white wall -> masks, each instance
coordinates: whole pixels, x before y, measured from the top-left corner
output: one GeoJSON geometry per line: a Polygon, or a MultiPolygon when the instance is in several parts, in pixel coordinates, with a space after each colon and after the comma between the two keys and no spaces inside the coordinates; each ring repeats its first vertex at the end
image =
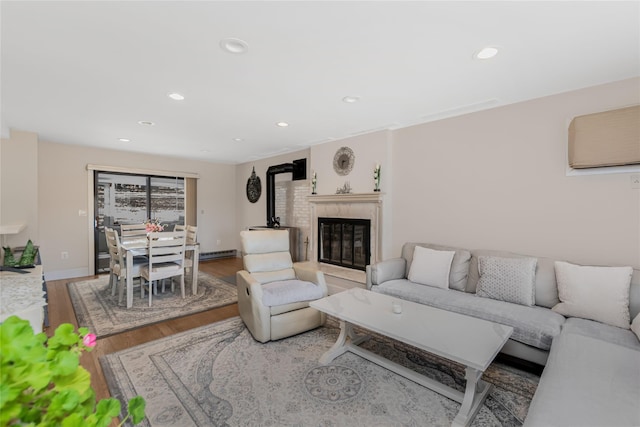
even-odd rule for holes
{"type": "Polygon", "coordinates": [[[266,224],[266,171],[267,167],[307,157],[308,177],[314,169],[318,175],[317,194],[332,194],[348,180],[356,194],[371,192],[373,188],[373,167],[378,162],[382,164],[383,222],[383,259],[398,256],[405,241],[423,241],[473,248],[500,249],[590,264],[630,265],[640,269],[640,190],[630,188],[630,173],[578,176],[566,176],[567,129],[571,117],[640,103],[640,79],[630,79],[398,130],[377,132],[314,146],[309,149],[238,165],[227,165],[37,141],[37,134],[12,132],[11,144],[25,144],[20,151],[2,141],[2,221],[29,215],[28,228],[11,245],[23,245],[29,236],[40,245],[47,271],[60,275],[78,275],[89,270],[89,218],[77,215],[91,203],[86,167],[88,163],[149,169],[185,171],[201,174],[198,184],[198,214],[199,236],[204,252],[240,248],[239,231],[247,227],[266,224]],[[337,176],[332,167],[334,153],[342,146],[352,147],[356,157],[354,169],[348,177],[337,176]],[[254,165],[262,181],[263,193],[256,204],[249,203],[245,195],[245,186],[254,165]],[[60,251],[69,251],[69,260],[60,260],[60,251]],[[27,201],[21,198],[27,193],[31,194],[27,201]]]}
{"type": "Polygon", "coordinates": [[[335,194],[337,189],[342,187],[348,181],[354,193],[372,193],[374,188],[373,172],[376,164],[381,164],[381,192],[390,192],[392,172],[388,149],[391,132],[386,130],[316,145],[311,147],[311,169],[317,173],[317,194],[335,194]],[[345,146],[351,148],[354,153],[355,161],[353,169],[349,175],[345,176],[338,175],[333,168],[333,162],[336,151],[345,146]]]}
{"type": "Polygon", "coordinates": [[[24,246],[30,238],[37,246],[39,242],[38,217],[38,195],[37,191],[38,173],[38,136],[32,133],[12,130],[8,139],[2,139],[0,145],[0,225],[10,225],[23,224],[27,227],[17,234],[3,235],[3,245],[11,247],[24,246]]]}
{"type": "Polygon", "coordinates": [[[40,228],[40,244],[47,278],[52,279],[87,275],[92,266],[90,225],[93,218],[79,216],[79,210],[92,211],[93,191],[88,186],[91,171],[87,171],[87,164],[92,164],[167,171],[189,172],[200,174],[197,185],[198,233],[202,253],[236,248],[236,204],[235,165],[218,164],[182,159],[39,141],[38,147],[38,217],[40,228]],[[69,259],[61,260],[61,251],[69,252],[69,259]]]}
{"type": "MultiPolygon", "coordinates": [[[[392,181],[391,144],[391,132],[386,130],[369,134],[356,136],[313,146],[310,149],[238,165],[236,173],[238,198],[237,209],[239,231],[249,226],[266,225],[266,172],[269,167],[302,158],[307,158],[307,177],[308,193],[311,194],[311,175],[314,170],[317,174],[317,195],[335,194],[337,188],[342,187],[348,180],[354,193],[371,193],[374,187],[373,172],[376,163],[381,164],[382,175],[381,189],[384,194],[383,215],[383,258],[391,256],[391,252],[385,253],[384,241],[391,242],[391,212],[392,200],[391,189],[392,181]],[[345,145],[353,150],[355,158],[353,170],[346,176],[338,175],[333,168],[333,161],[336,151],[345,145]],[[261,180],[263,193],[258,202],[251,204],[245,196],[246,183],[254,166],[257,174],[261,180]]],[[[302,229],[299,238],[301,246],[307,238],[311,240],[310,229],[302,229]]],[[[276,181],[290,179],[288,174],[276,175],[276,181]]],[[[299,249],[304,255],[304,245],[299,249]]],[[[240,244],[238,235],[238,249],[240,244]]]]}
{"type": "Polygon", "coordinates": [[[381,164],[381,179],[380,190],[383,195],[382,220],[382,235],[381,242],[382,258],[387,259],[394,255],[391,251],[391,245],[393,229],[392,217],[393,211],[393,179],[397,173],[403,172],[395,169],[392,154],[393,131],[385,130],[334,141],[311,147],[311,170],[317,172],[317,195],[335,194],[337,189],[342,187],[347,180],[350,184],[353,193],[372,193],[374,188],[373,172],[376,164],[381,164]],[[351,148],[354,153],[355,161],[353,169],[349,175],[345,176],[338,175],[333,168],[333,162],[335,154],[340,148],[345,146],[351,148]]]}
{"type": "MultiPolygon", "coordinates": [[[[307,158],[307,176],[310,180],[309,163],[309,150],[303,150],[241,164],[235,166],[235,173],[236,181],[235,192],[237,196],[235,208],[237,221],[236,234],[233,238],[237,248],[241,249],[239,232],[251,226],[263,226],[267,224],[266,213],[266,172],[269,167],[286,163],[290,163],[294,160],[307,158]],[[262,193],[259,199],[256,203],[251,203],[246,196],[246,189],[247,181],[250,177],[254,166],[256,174],[261,180],[262,193]]],[[[276,181],[291,180],[291,174],[280,174],[275,177],[276,181]]]]}
{"type": "Polygon", "coordinates": [[[630,188],[630,173],[580,176],[566,176],[567,128],[573,116],[619,108],[640,103],[640,79],[631,79],[398,130],[393,133],[394,180],[393,231],[392,252],[398,256],[405,241],[431,242],[471,248],[498,249],[559,258],[580,263],[640,266],[640,190],[630,188]]]}

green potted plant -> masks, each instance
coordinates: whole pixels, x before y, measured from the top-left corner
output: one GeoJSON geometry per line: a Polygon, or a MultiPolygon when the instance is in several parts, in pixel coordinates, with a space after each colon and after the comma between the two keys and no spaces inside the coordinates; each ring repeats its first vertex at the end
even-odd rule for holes
{"type": "MultiPolygon", "coordinates": [[[[80,354],[84,351],[91,351],[96,344],[96,336],[89,333],[88,328],[79,328],[77,334],[72,324],[62,324],[55,331],[53,336],[48,339],[44,333],[34,334],[29,322],[16,316],[10,316],[0,326],[0,426],[60,426],[64,427],[87,426],[100,426],[107,427],[115,417],[119,416],[121,408],[120,402],[114,398],[103,399],[96,403],[95,393],[90,384],[90,373],[79,364],[80,354]]],[[[144,419],[145,401],[138,395],[128,402],[127,415],[122,421],[120,425],[130,418],[135,425],[144,419]]]]}

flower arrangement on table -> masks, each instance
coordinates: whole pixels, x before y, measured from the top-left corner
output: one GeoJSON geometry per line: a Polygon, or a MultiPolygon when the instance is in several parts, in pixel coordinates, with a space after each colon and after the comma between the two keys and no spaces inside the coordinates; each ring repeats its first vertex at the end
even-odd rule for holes
{"type": "Polygon", "coordinates": [[[165,225],[161,224],[160,220],[156,218],[157,219],[149,219],[145,221],[145,225],[146,231],[147,233],[152,232],[161,232],[164,230],[164,226],[165,225]]]}
{"type": "MultiPolygon", "coordinates": [[[[96,345],[96,336],[89,333],[87,328],[79,328],[76,334],[72,324],[61,324],[49,339],[44,333],[35,334],[29,322],[16,316],[10,316],[0,326],[0,425],[61,426],[92,426],[108,427],[114,418],[119,416],[121,411],[120,401],[114,398],[103,399],[96,403],[95,393],[91,386],[90,373],[78,363],[82,351],[91,351],[96,345]]],[[[127,414],[120,425],[129,419],[136,425],[144,419],[146,402],[141,396],[137,396],[128,401],[127,414]]]]}

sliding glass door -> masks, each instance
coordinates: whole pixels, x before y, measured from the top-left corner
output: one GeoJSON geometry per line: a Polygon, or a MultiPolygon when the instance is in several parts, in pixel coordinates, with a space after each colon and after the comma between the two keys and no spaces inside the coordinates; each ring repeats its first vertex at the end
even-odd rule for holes
{"type": "Polygon", "coordinates": [[[94,194],[96,219],[95,224],[95,268],[96,274],[108,271],[109,265],[109,258],[104,231],[105,227],[115,228],[120,233],[120,224],[126,224],[143,223],[146,219],[159,219],[170,231],[175,224],[184,224],[185,214],[185,182],[183,178],[171,177],[162,177],[128,174],[95,171],[94,181],[95,185],[94,194]]]}

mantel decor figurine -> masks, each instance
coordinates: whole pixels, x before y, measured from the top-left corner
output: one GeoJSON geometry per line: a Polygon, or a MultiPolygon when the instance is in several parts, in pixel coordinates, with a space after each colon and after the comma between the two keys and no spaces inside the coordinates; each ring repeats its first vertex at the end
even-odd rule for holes
{"type": "Polygon", "coordinates": [[[315,171],[313,173],[311,182],[312,186],[312,195],[318,194],[316,193],[317,179],[317,175],[315,171]]]}
{"type": "Polygon", "coordinates": [[[352,190],[350,184],[348,180],[341,188],[337,188],[336,193],[337,194],[350,194],[352,190]]]}
{"type": "Polygon", "coordinates": [[[380,164],[377,164],[374,169],[374,191],[379,193],[380,189],[380,178],[381,168],[380,164]]]}

